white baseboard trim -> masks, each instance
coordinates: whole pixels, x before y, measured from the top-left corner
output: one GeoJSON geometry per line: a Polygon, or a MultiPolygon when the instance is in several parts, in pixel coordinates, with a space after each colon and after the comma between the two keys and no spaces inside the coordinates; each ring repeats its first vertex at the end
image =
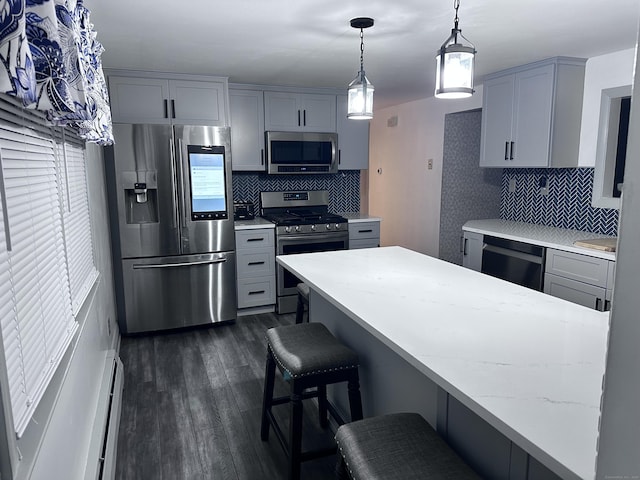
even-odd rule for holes
{"type": "Polygon", "coordinates": [[[122,395],[124,379],[123,365],[115,350],[110,350],[107,355],[92,434],[91,443],[89,448],[87,465],[85,471],[85,480],[114,480],[115,474],[117,443],[122,402],[122,395]]]}

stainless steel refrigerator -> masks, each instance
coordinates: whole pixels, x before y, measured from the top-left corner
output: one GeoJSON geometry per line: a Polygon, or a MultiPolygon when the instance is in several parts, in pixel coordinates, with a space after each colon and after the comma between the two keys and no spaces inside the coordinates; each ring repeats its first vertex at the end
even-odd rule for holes
{"type": "Polygon", "coordinates": [[[145,332],[235,320],[237,310],[235,240],[233,217],[230,138],[229,129],[216,127],[127,124],[115,124],[114,129],[115,144],[105,149],[106,174],[108,190],[119,326],[122,334],[145,332]]]}

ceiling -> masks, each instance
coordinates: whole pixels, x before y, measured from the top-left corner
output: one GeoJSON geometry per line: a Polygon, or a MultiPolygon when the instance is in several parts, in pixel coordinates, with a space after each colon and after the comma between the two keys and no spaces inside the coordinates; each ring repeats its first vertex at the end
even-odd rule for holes
{"type": "MultiPolygon", "coordinates": [[[[230,82],[269,85],[346,88],[359,69],[359,31],[350,27],[350,18],[366,15],[375,19],[375,25],[364,33],[364,65],[368,77],[375,87],[375,109],[434,95],[435,52],[448,36],[453,24],[453,0],[183,0],[85,0],[100,41],[106,47],[102,59],[105,68],[227,76],[230,82]]],[[[460,25],[464,35],[476,46],[476,84],[486,73],[558,55],[588,58],[635,46],[640,11],[638,0],[619,0],[613,3],[599,0],[462,0],[459,11],[460,25]]]]}

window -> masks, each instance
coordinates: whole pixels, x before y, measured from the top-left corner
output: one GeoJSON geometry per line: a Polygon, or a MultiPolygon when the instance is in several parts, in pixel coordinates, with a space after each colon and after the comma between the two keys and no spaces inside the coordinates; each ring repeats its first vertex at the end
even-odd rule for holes
{"type": "Polygon", "coordinates": [[[9,384],[13,424],[18,437],[22,435],[49,382],[71,342],[78,327],[75,317],[97,277],[93,256],[82,143],[75,139],[64,139],[60,130],[54,131],[35,115],[23,112],[17,116],[6,112],[4,102],[0,102],[0,186],[1,190],[0,257],[0,302],[2,346],[9,384]]]}
{"type": "Polygon", "coordinates": [[[68,264],[68,268],[73,315],[77,315],[98,275],[94,264],[89,212],[84,149],[80,146],[59,140],[56,146],[60,183],[62,195],[62,213],[64,232],[66,256],[68,264]]]}
{"type": "Polygon", "coordinates": [[[619,208],[620,204],[621,188],[624,179],[624,175],[631,97],[631,85],[602,90],[596,157],[592,203],[593,207],[608,208],[619,208]]]}

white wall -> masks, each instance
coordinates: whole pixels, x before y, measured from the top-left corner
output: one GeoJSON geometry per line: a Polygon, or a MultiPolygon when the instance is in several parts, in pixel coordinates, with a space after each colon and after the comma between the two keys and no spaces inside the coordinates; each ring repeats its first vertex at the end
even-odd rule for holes
{"type": "Polygon", "coordinates": [[[635,49],[628,49],[588,59],[586,65],[584,89],[582,119],[578,163],[580,167],[594,167],[595,163],[600,112],[601,94],[603,89],[618,87],[632,84],[634,71],[635,49]]]}
{"type": "Polygon", "coordinates": [[[368,185],[368,214],[382,217],[381,232],[381,245],[398,245],[433,256],[437,257],[439,248],[440,200],[441,187],[444,131],[444,116],[448,113],[482,107],[482,90],[481,85],[470,99],[449,100],[437,99],[432,97],[376,111],[370,126],[370,157],[368,185]],[[396,127],[387,127],[387,120],[395,115],[399,119],[396,127]],[[433,169],[428,171],[427,164],[428,159],[433,159],[433,169]]]}
{"type": "MultiPolygon", "coordinates": [[[[638,345],[640,338],[640,323],[637,318],[640,307],[640,298],[638,294],[638,273],[640,269],[640,257],[638,253],[638,239],[640,235],[640,163],[636,161],[626,161],[624,188],[622,199],[614,294],[610,322],[609,344],[602,402],[596,479],[601,480],[618,478],[635,479],[640,478],[640,416],[637,411],[640,400],[640,356],[638,345]]],[[[634,96],[632,100],[627,157],[636,160],[640,155],[640,102],[635,94],[640,88],[640,67],[636,63],[634,96]]]]}
{"type": "MultiPolygon", "coordinates": [[[[370,127],[370,162],[367,179],[363,182],[362,211],[381,217],[381,245],[399,245],[434,256],[438,256],[439,244],[439,228],[444,126],[444,116],[448,113],[482,107],[482,85],[470,99],[460,100],[441,100],[431,97],[376,111],[370,127]],[[387,128],[387,119],[398,116],[398,126],[387,128]],[[434,162],[433,170],[427,170],[427,161],[431,157],[434,162]]],[[[579,167],[594,167],[601,96],[602,89],[632,84],[636,49],[629,49],[588,59],[586,65],[579,156],[579,167]]]]}
{"type": "Polygon", "coordinates": [[[87,301],[79,316],[81,322],[80,333],[72,345],[72,351],[68,353],[36,411],[33,420],[17,446],[22,456],[16,474],[16,479],[47,480],[56,479],[79,480],[84,477],[91,432],[98,400],[98,395],[108,350],[117,347],[119,336],[117,328],[112,272],[106,196],[102,153],[102,149],[90,143],[87,148],[89,189],[93,240],[95,248],[95,260],[100,276],[91,302],[87,301]]]}

